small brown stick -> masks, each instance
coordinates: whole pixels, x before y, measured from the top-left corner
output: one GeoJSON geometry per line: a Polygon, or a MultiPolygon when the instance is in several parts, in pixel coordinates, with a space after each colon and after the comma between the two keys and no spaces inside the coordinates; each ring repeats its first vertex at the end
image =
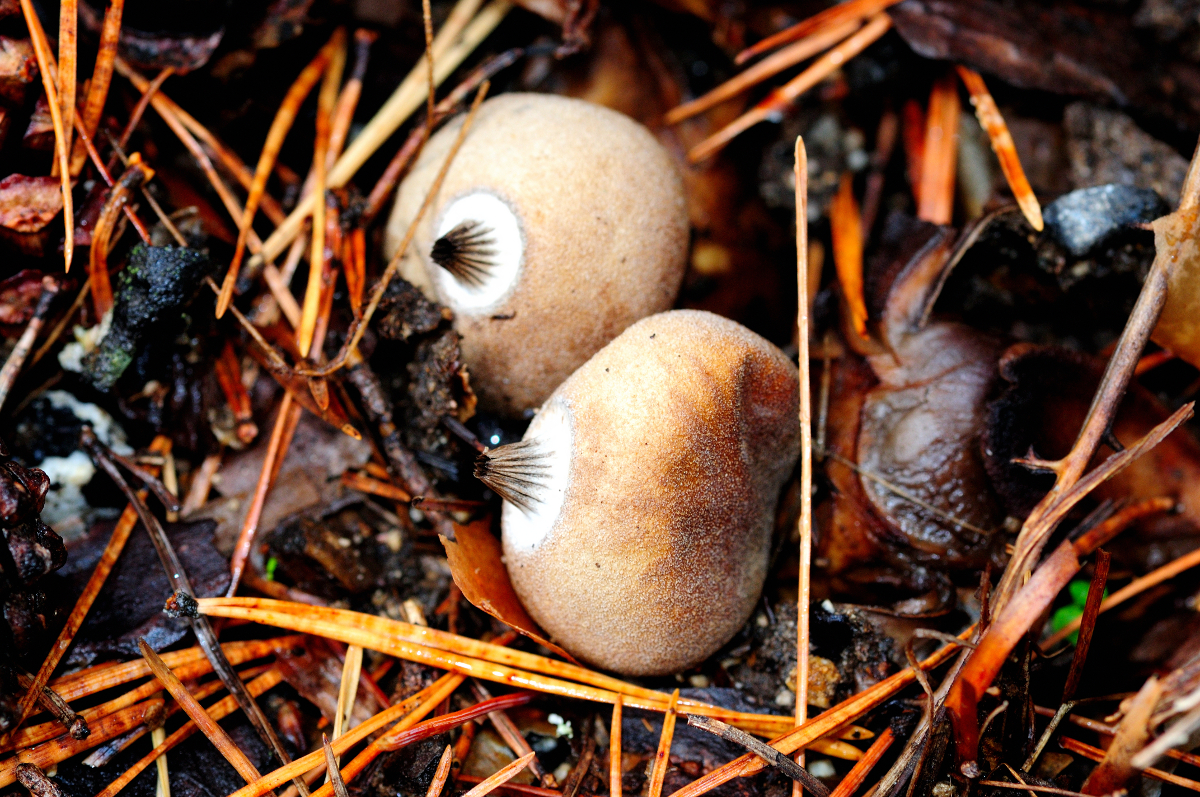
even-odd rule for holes
{"type": "Polygon", "coordinates": [[[669,762],[670,749],[673,737],[677,714],[677,707],[679,695],[679,689],[675,689],[668,702],[664,715],[659,743],[652,764],[649,782],[647,788],[647,797],[661,797],[662,789],[669,762]]]}
{"type": "MultiPolygon", "coordinates": [[[[801,726],[807,721],[810,623],[812,531],[812,424],[809,343],[810,328],[809,315],[810,309],[808,259],[808,169],[806,148],[802,138],[798,136],[794,148],[798,306],[797,314],[799,419],[801,455],[798,584],[797,610],[796,725],[801,726]]],[[[853,198],[848,174],[843,177],[843,189],[853,204],[853,198]]],[[[802,780],[794,779],[793,797],[800,797],[802,780]]],[[[797,754],[795,765],[803,773],[804,753],[797,754]]]]}
{"type": "Polygon", "coordinates": [[[1031,785],[1022,783],[1011,783],[1003,781],[989,780],[980,780],[979,785],[986,786],[1058,795],[1062,797],[1088,797],[1080,792],[1055,787],[1031,785]]]}
{"type": "MultiPolygon", "coordinates": [[[[80,117],[84,131],[89,138],[94,137],[98,128],[111,84],[113,65],[117,52],[124,5],[124,0],[109,0],[104,14],[95,64],[80,117]]],[[[78,145],[74,150],[70,166],[72,176],[77,176],[83,165],[86,154],[78,145]]]]}
{"type": "MultiPolygon", "coordinates": [[[[424,69],[418,65],[412,70],[339,158],[327,176],[328,186],[334,188],[341,188],[374,153],[425,100],[424,69]]],[[[506,15],[511,6],[502,0],[494,1],[475,16],[481,0],[460,0],[435,37],[433,50],[436,60],[436,77],[438,84],[451,74],[506,15]]],[[[278,256],[302,230],[315,205],[315,195],[310,195],[300,202],[265,242],[259,259],[271,260],[278,256]]]]}
{"type": "Polygon", "coordinates": [[[926,124],[924,111],[916,100],[908,99],[903,106],[901,130],[906,160],[906,171],[914,200],[919,206],[922,180],[921,170],[924,159],[924,136],[926,124]]]}
{"type": "Polygon", "coordinates": [[[71,178],[69,168],[69,155],[66,130],[59,98],[55,85],[52,63],[53,59],[45,33],[31,0],[20,0],[21,7],[31,38],[54,128],[58,168],[61,179],[63,199],[64,251],[65,271],[69,271],[74,251],[74,217],[71,178]]]}
{"type": "Polygon", "coordinates": [[[795,782],[801,784],[811,792],[819,797],[829,797],[830,793],[826,786],[805,770],[802,765],[752,736],[722,722],[705,717],[689,716],[687,723],[747,749],[768,764],[778,769],[795,782]]]}
{"type": "Polygon", "coordinates": [[[958,131],[960,119],[960,104],[957,86],[953,74],[949,73],[936,80],[931,91],[926,123],[917,216],[921,219],[942,225],[949,224],[952,219],[958,143],[958,131]]]}
{"type": "MultiPolygon", "coordinates": [[[[133,506],[127,506],[118,520],[107,545],[81,594],[36,675],[33,683],[18,704],[17,720],[0,740],[1,747],[27,718],[43,686],[48,683],[53,672],[70,646],[75,634],[81,626],[137,522],[137,515],[133,506]]],[[[159,434],[151,443],[150,450],[156,453],[165,453],[170,450],[171,440],[159,434]]]]}
{"type": "Polygon", "coordinates": [[[870,169],[867,178],[862,207],[862,226],[864,237],[868,237],[873,229],[882,197],[886,177],[885,172],[896,143],[899,126],[899,119],[895,111],[888,107],[882,114],[877,128],[875,150],[872,155],[870,169]]]}
{"type": "Polygon", "coordinates": [[[350,76],[340,93],[333,116],[327,158],[327,169],[332,167],[343,148],[360,98],[371,46],[378,37],[377,32],[364,28],[358,28],[354,35],[355,56],[350,76]]]}
{"type": "Polygon", "coordinates": [[[867,311],[864,298],[863,275],[863,228],[858,205],[854,197],[852,175],[847,172],[842,175],[839,186],[829,211],[834,263],[842,293],[846,303],[854,330],[861,339],[867,336],[867,311]]]}
{"type": "Polygon", "coordinates": [[[262,776],[241,750],[186,689],[182,683],[142,638],[138,642],[141,653],[154,675],[171,694],[190,718],[241,776],[249,783],[256,781],[262,776]]]}
{"type": "Polygon", "coordinates": [[[66,150],[70,152],[72,144],[72,135],[76,112],[77,60],[78,0],[60,0],[59,11],[58,59],[60,68],[58,74],[58,90],[61,109],[66,150]]]}
{"type": "Polygon", "coordinates": [[[859,22],[884,10],[900,0],[850,0],[832,7],[766,38],[739,53],[734,62],[739,65],[763,53],[839,24],[850,22],[859,22]]]}
{"type": "MultiPolygon", "coordinates": [[[[56,692],[48,686],[42,686],[39,691],[38,701],[45,710],[54,718],[56,722],[68,731],[73,738],[79,740],[86,739],[89,734],[87,721],[73,710],[56,692]]],[[[21,688],[28,690],[34,685],[34,677],[23,670],[18,668],[16,672],[17,681],[21,688]]]]}
{"type": "Polygon", "coordinates": [[[12,351],[0,371],[0,406],[2,406],[18,375],[44,323],[50,307],[61,288],[59,281],[53,276],[47,275],[42,278],[42,288],[34,312],[12,351]]]}
{"type": "MultiPolygon", "coordinates": [[[[1106,736],[1113,736],[1116,730],[1114,726],[1087,717],[1083,717],[1075,714],[1071,714],[1065,717],[1068,721],[1077,726],[1106,736]]],[[[1165,751],[1165,755],[1200,768],[1200,755],[1171,748],[1165,751]]],[[[1061,707],[1058,712],[1047,707],[1034,705],[1034,711],[1039,715],[1052,718],[1052,724],[1054,724],[1053,718],[1063,713],[1061,707]]]]}
{"type": "Polygon", "coordinates": [[[613,703],[610,733],[609,758],[609,783],[610,797],[622,797],[623,779],[622,750],[622,719],[624,697],[619,693],[613,703]]]}
{"type": "Polygon", "coordinates": [[[431,5],[429,0],[422,0],[422,12],[425,41],[425,60],[427,67],[427,75],[428,79],[426,93],[427,105],[425,138],[427,139],[432,133],[434,122],[435,91],[436,91],[434,44],[431,5]]]}
{"type": "Polygon", "coordinates": [[[720,85],[698,98],[682,104],[671,110],[663,117],[666,125],[676,125],[744,92],[775,75],[833,46],[850,36],[861,25],[861,17],[829,26],[822,26],[720,85]]]}
{"type": "Polygon", "coordinates": [[[882,757],[894,741],[894,737],[890,728],[886,728],[874,741],[863,756],[852,768],[832,792],[831,797],[850,797],[861,785],[874,766],[882,757]]]}
{"type": "Polygon", "coordinates": [[[715,154],[741,133],[759,123],[776,117],[802,95],[815,86],[883,35],[892,25],[891,19],[885,14],[876,14],[869,23],[815,61],[805,70],[782,86],[777,88],[751,109],[689,151],[688,160],[694,164],[715,154]]]}
{"type": "MultiPolygon", "coordinates": [[[[97,319],[103,319],[113,307],[113,297],[108,270],[107,261],[111,238],[118,217],[126,208],[135,191],[143,186],[154,175],[154,171],[142,161],[138,152],[130,157],[129,165],[118,181],[111,188],[94,225],[89,253],[89,271],[94,309],[97,319]]],[[[145,236],[148,242],[148,230],[145,236]]]]}
{"type": "Polygon", "coordinates": [[[216,318],[222,318],[232,297],[233,289],[246,246],[248,234],[268,179],[283,143],[295,119],[304,100],[326,70],[334,52],[344,48],[345,30],[339,27],[291,85],[277,111],[264,143],[238,227],[238,238],[233,256],[216,303],[216,318]]]}
{"type": "MultiPolygon", "coordinates": [[[[190,720],[166,738],[162,744],[157,746],[106,787],[97,797],[115,797],[123,788],[160,757],[176,747],[195,733],[198,727],[194,721],[190,720]]],[[[255,698],[282,682],[282,674],[280,670],[273,668],[247,683],[246,688],[255,698]]],[[[239,709],[233,696],[227,696],[204,711],[214,723],[239,709]]]]}
{"type": "Polygon", "coordinates": [[[585,739],[584,746],[577,761],[572,767],[562,786],[562,797],[576,797],[583,780],[590,770],[594,760],[597,742],[594,728],[599,721],[594,715],[587,720],[588,732],[585,739]]]}
{"type": "Polygon", "coordinates": [[[16,779],[36,797],[63,797],[62,793],[58,786],[46,776],[40,768],[32,764],[22,764],[17,767],[16,779]]]}
{"type": "Polygon", "coordinates": [[[245,444],[251,443],[258,434],[258,429],[253,420],[251,401],[241,378],[241,366],[231,340],[226,340],[221,353],[214,363],[214,370],[217,380],[235,420],[237,437],[245,444]]]}
{"type": "MultiPolygon", "coordinates": [[[[533,751],[515,724],[502,709],[487,712],[488,719],[509,748],[519,758],[533,751]]],[[[553,776],[545,772],[535,758],[529,765],[531,773],[547,788],[558,788],[553,776]]],[[[477,681],[473,680],[471,684],[471,689],[477,700],[481,703],[494,699],[488,690],[477,681]]]]}
{"type": "Polygon", "coordinates": [[[1094,570],[1082,615],[1082,621],[1078,641],[1064,687],[1062,702],[1066,703],[1072,700],[1080,682],[1092,639],[1109,571],[1111,555],[1101,548],[1097,553],[1094,570]]]}
{"type": "Polygon", "coordinates": [[[346,784],[342,777],[338,767],[337,759],[332,749],[328,736],[322,733],[322,743],[326,766],[326,770],[329,778],[329,782],[332,786],[335,797],[349,797],[349,795],[346,784]]]}
{"type": "Polygon", "coordinates": [[[454,750],[453,746],[448,744],[443,752],[433,779],[430,784],[427,790],[426,797],[440,797],[442,791],[447,781],[454,759],[454,750]]]}
{"type": "Polygon", "coordinates": [[[46,339],[34,354],[29,364],[32,369],[48,352],[58,340],[90,294],[90,281],[86,280],[71,305],[51,330],[46,339]]]}
{"type": "Polygon", "coordinates": [[[1040,205],[1029,183],[1019,159],[1012,137],[1000,112],[981,75],[968,67],[956,64],[956,70],[968,91],[979,123],[987,133],[1004,175],[1023,214],[1033,228],[1040,232],[1044,226],[1040,205]]]}

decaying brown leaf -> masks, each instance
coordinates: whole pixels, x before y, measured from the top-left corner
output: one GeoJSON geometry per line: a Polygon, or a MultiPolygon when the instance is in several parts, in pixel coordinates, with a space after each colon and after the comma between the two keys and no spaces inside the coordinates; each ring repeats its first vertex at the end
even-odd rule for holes
{"type": "Polygon", "coordinates": [[[0,180],[0,225],[21,233],[38,232],[62,210],[62,195],[58,179],[46,176],[29,176],[14,174],[0,180]]]}

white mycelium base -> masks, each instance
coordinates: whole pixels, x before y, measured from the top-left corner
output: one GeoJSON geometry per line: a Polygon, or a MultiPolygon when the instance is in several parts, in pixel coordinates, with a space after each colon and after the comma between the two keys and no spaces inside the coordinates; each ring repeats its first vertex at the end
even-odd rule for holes
{"type": "Polygon", "coordinates": [[[502,511],[502,527],[507,544],[518,550],[533,550],[543,542],[555,524],[561,511],[570,481],[572,442],[571,413],[562,399],[556,399],[544,406],[531,423],[523,439],[536,441],[538,454],[544,464],[542,486],[537,490],[532,509],[525,509],[504,501],[502,511]]]}
{"type": "Polygon", "coordinates": [[[519,221],[507,203],[492,193],[485,191],[476,191],[452,201],[446,208],[436,228],[436,237],[440,239],[464,221],[474,221],[488,229],[489,247],[494,251],[489,257],[491,264],[477,286],[461,281],[441,266],[431,263],[438,289],[447,304],[454,310],[468,313],[485,311],[503,299],[517,280],[523,260],[524,243],[519,221]]]}

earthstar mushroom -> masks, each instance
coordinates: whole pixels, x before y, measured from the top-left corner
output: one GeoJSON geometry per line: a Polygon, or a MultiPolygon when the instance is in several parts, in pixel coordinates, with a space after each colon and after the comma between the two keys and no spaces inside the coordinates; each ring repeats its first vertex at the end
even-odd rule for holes
{"type": "Polygon", "coordinates": [[[702,661],[731,639],[753,611],[765,579],[774,518],[780,490],[792,473],[799,451],[797,368],[775,346],[735,322],[706,312],[683,310],[657,314],[634,324],[581,367],[551,395],[533,420],[521,442],[487,451],[477,463],[477,474],[506,500],[501,513],[504,557],[515,591],[532,617],[571,654],[596,666],[633,676],[675,673],[702,661]]]}
{"type": "MultiPolygon", "coordinates": [[[[511,93],[488,100],[481,107],[405,257],[401,274],[453,311],[473,385],[484,408],[514,417],[536,409],[557,385],[632,322],[672,306],[682,280],[688,244],[688,221],[682,181],[670,156],[645,127],[617,112],[588,102],[551,95],[511,93]]],[[[460,117],[433,136],[401,187],[388,225],[386,249],[391,257],[425,197],[461,125],[460,117]]]]}

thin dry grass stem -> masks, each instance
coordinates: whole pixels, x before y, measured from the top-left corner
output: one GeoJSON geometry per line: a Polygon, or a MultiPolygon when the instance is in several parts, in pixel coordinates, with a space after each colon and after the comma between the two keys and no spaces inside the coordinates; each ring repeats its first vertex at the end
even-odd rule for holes
{"type": "MultiPolygon", "coordinates": [[[[462,676],[447,673],[406,700],[399,702],[349,730],[330,744],[336,754],[341,755],[367,737],[400,719],[434,695],[442,695],[442,691],[449,687],[452,692],[463,682],[462,676]]],[[[319,749],[264,775],[258,780],[241,788],[228,797],[260,797],[315,767],[324,763],[324,754],[319,749]]]]}
{"type": "MultiPolygon", "coordinates": [[[[1135,579],[1103,600],[1098,610],[1100,614],[1108,611],[1153,587],[1166,581],[1187,570],[1200,565],[1200,549],[1184,555],[1142,577],[1135,579]]],[[[1049,637],[1042,645],[1043,650],[1049,650],[1058,645],[1072,633],[1081,628],[1082,616],[1072,621],[1049,637]]],[[[1145,514],[1170,510],[1175,504],[1174,499],[1165,498],[1149,499],[1156,502],[1147,508],[1145,514]]]]}
{"type": "Polygon", "coordinates": [[[144,639],[139,639],[139,649],[154,675],[172,695],[183,710],[241,776],[249,783],[257,780],[261,777],[257,770],[241,750],[186,689],[182,683],[162,661],[144,639]]]}
{"type": "Polygon", "coordinates": [[[613,703],[610,731],[609,760],[609,783],[610,797],[622,797],[623,784],[622,745],[622,721],[624,696],[619,693],[613,703]]]}
{"type": "MultiPolygon", "coordinates": [[[[329,171],[327,184],[332,188],[341,188],[358,170],[423,103],[426,93],[424,63],[414,68],[367,124],[329,171]]],[[[512,7],[508,0],[494,0],[476,16],[482,0],[459,0],[434,40],[435,82],[441,84],[495,28],[512,7]]],[[[296,207],[265,242],[259,259],[271,261],[280,254],[303,229],[315,206],[315,198],[311,195],[298,203],[296,207]]]]}
{"type": "Polygon", "coordinates": [[[646,793],[648,797],[661,797],[663,785],[669,763],[670,748],[673,738],[676,721],[679,695],[679,689],[675,689],[671,695],[664,714],[659,742],[652,764],[651,771],[646,793]]]}
{"type": "Polygon", "coordinates": [[[72,146],[72,136],[76,113],[78,27],[78,0],[61,0],[59,5],[58,60],[59,67],[57,84],[64,136],[63,149],[69,153],[72,146]]]}
{"type": "Polygon", "coordinates": [[[206,456],[194,473],[187,492],[180,509],[180,515],[185,518],[205,504],[212,486],[214,478],[222,462],[224,450],[222,449],[206,456]]]}
{"type": "MultiPolygon", "coordinates": [[[[315,607],[273,599],[239,598],[202,598],[197,601],[199,611],[204,615],[241,619],[335,639],[394,656],[462,672],[485,680],[519,684],[524,688],[561,694],[611,704],[618,693],[625,695],[625,705],[663,711],[669,697],[661,692],[639,687],[577,665],[404,622],[328,607],[315,607]],[[560,676],[589,686],[565,683],[547,676],[560,676]]],[[[688,713],[712,716],[752,732],[770,733],[793,727],[791,718],[718,709],[689,699],[679,701],[688,713]]],[[[839,729],[855,717],[846,717],[819,736],[839,729]]]]}
{"type": "MultiPolygon", "coordinates": [[[[910,667],[879,682],[813,718],[799,728],[794,729],[771,741],[771,746],[787,755],[809,745],[815,740],[832,733],[881,704],[915,681],[915,674],[910,667]]],[[[746,754],[698,779],[675,793],[670,797],[697,797],[735,778],[750,776],[762,770],[766,766],[755,755],[746,754]]],[[[921,662],[921,669],[928,670],[946,662],[959,648],[950,643],[921,662]]],[[[973,626],[958,637],[965,640],[974,630],[973,626]]]]}
{"type": "Polygon", "coordinates": [[[357,347],[392,278],[398,270],[401,261],[416,232],[418,226],[432,204],[458,151],[471,127],[479,107],[490,88],[490,81],[484,81],[479,87],[471,107],[437,175],[432,183],[425,199],[415,215],[395,253],[372,291],[371,299],[362,315],[351,324],[352,331],[336,357],[326,366],[308,369],[298,365],[297,372],[310,377],[327,377],[358,357],[357,347]]]}
{"type": "Polygon", "coordinates": [[[921,219],[942,225],[950,224],[953,213],[955,178],[957,165],[958,131],[960,119],[960,105],[957,84],[952,73],[947,73],[936,81],[931,91],[926,121],[917,215],[921,219]]]}
{"type": "MultiPolygon", "coordinates": [[[[812,511],[812,422],[810,360],[809,354],[810,312],[808,253],[808,169],[806,149],[802,137],[797,137],[794,150],[798,303],[797,327],[799,383],[798,387],[801,460],[799,538],[796,694],[796,726],[802,726],[807,719],[809,656],[809,628],[811,593],[812,511]]],[[[847,174],[843,179],[843,188],[854,202],[847,174]]],[[[802,790],[800,781],[793,783],[793,797],[800,797],[802,790]]],[[[797,756],[797,763],[803,767],[803,752],[797,756]]]]}
{"type": "Polygon", "coordinates": [[[860,18],[827,27],[823,26],[761,61],[698,98],[682,104],[671,110],[664,117],[664,122],[669,125],[678,124],[744,92],[775,75],[835,45],[850,36],[861,24],[860,18]]]}
{"type": "Polygon", "coordinates": [[[326,764],[326,769],[329,778],[328,783],[332,786],[335,797],[350,797],[345,783],[338,769],[337,759],[330,745],[329,739],[327,735],[322,733],[322,746],[326,764]]]}
{"type": "MultiPolygon", "coordinates": [[[[350,645],[346,649],[334,718],[332,733],[335,739],[343,734],[355,701],[362,666],[363,648],[357,645],[350,645]]],[[[330,748],[326,750],[326,754],[330,777],[338,769],[338,760],[330,748]]]]}
{"type": "Polygon", "coordinates": [[[735,63],[740,65],[764,53],[794,41],[810,36],[819,31],[849,22],[859,23],[897,3],[900,0],[850,0],[832,7],[766,38],[739,53],[735,58],[735,63]]]}
{"type": "MultiPolygon", "coordinates": [[[[114,60],[116,58],[124,6],[124,0],[109,0],[104,14],[96,59],[82,110],[80,114],[83,129],[88,137],[95,137],[111,85],[114,60]]],[[[86,153],[77,145],[73,151],[70,165],[72,176],[77,176],[83,165],[86,153]]]]}
{"type": "Polygon", "coordinates": [[[354,39],[355,56],[350,76],[339,95],[331,126],[331,131],[326,163],[328,169],[332,167],[343,150],[361,94],[371,46],[378,37],[376,32],[363,28],[355,30],[354,39]]]}
{"type": "Polygon", "coordinates": [[[432,133],[434,121],[435,91],[436,93],[434,42],[431,6],[430,0],[422,0],[422,12],[425,41],[425,50],[424,57],[427,68],[427,83],[426,94],[427,108],[425,130],[425,137],[428,138],[432,133]]]}
{"type": "Polygon", "coordinates": [[[864,296],[863,267],[863,254],[864,246],[862,221],[858,205],[853,192],[853,181],[851,173],[847,172],[841,176],[838,190],[830,206],[829,212],[834,264],[840,287],[855,333],[861,338],[867,337],[867,311],[864,296]]]}
{"type": "Polygon", "coordinates": [[[238,238],[233,256],[216,304],[216,318],[223,317],[231,300],[239,269],[245,251],[248,235],[268,180],[286,137],[305,99],[327,69],[335,51],[345,50],[345,29],[339,27],[293,82],[280,105],[266,136],[238,226],[238,238]]]}
{"type": "Polygon", "coordinates": [[[751,109],[689,151],[688,158],[690,162],[696,163],[714,155],[744,131],[761,122],[775,119],[799,97],[815,86],[880,37],[891,27],[891,18],[881,13],[876,15],[863,27],[812,63],[808,68],[782,86],[777,88],[751,109]]]}
{"type": "Polygon", "coordinates": [[[44,324],[51,305],[61,288],[59,281],[51,275],[47,275],[42,278],[42,287],[34,312],[9,356],[0,370],[0,406],[2,406],[15,382],[34,343],[44,324]]]}
{"type": "MultiPolygon", "coordinates": [[[[37,673],[33,683],[20,700],[16,714],[17,720],[0,740],[0,747],[4,746],[29,715],[42,687],[47,685],[54,671],[72,643],[74,636],[82,625],[90,609],[112,570],[139,518],[133,506],[127,506],[118,520],[107,544],[90,577],[37,673]]],[[[170,438],[159,435],[152,442],[149,448],[153,453],[164,454],[171,449],[170,438]]],[[[74,695],[64,694],[64,690],[60,685],[56,690],[68,700],[74,699],[74,695]]]]}
{"type": "MultiPolygon", "coordinates": [[[[1195,792],[1200,792],[1200,782],[1154,768],[1147,768],[1139,771],[1145,776],[1156,780],[1185,788],[1195,792]]],[[[1059,743],[1063,749],[1097,762],[1102,761],[1105,754],[1104,750],[1068,737],[1061,737],[1059,743]]]]}
{"type": "Polygon", "coordinates": [[[293,405],[292,394],[285,392],[280,402],[275,421],[253,497],[235,545],[230,564],[231,580],[227,595],[231,596],[235,593],[252,548],[254,539],[272,481],[271,475],[277,461],[282,459],[283,442],[290,416],[300,408],[293,405]]]}
{"type": "Polygon", "coordinates": [[[1044,226],[1040,205],[1029,183],[1019,159],[1012,137],[1000,112],[981,75],[968,67],[957,65],[955,69],[969,93],[979,123],[987,133],[993,149],[999,161],[1002,171],[1023,214],[1033,228],[1040,232],[1044,226]]]}
{"type": "Polygon", "coordinates": [[[839,783],[832,793],[830,797],[851,797],[863,783],[870,772],[890,747],[895,739],[889,727],[879,735],[867,750],[863,757],[857,761],[850,771],[839,783]]]}
{"type": "MultiPolygon", "coordinates": [[[[156,761],[157,770],[156,797],[171,797],[168,765],[166,754],[162,753],[156,761]]],[[[151,741],[153,748],[159,748],[164,744],[166,737],[165,729],[160,725],[151,731],[151,741]]]]}
{"type": "MultiPolygon", "coordinates": [[[[194,721],[190,720],[163,740],[163,744],[155,747],[145,756],[137,761],[130,769],[123,773],[98,794],[97,797],[113,797],[117,794],[160,756],[165,754],[195,733],[198,728],[194,721]]],[[[252,696],[257,697],[282,682],[282,672],[273,668],[247,683],[246,689],[252,696]]],[[[237,702],[233,696],[227,696],[207,709],[205,714],[215,722],[238,710],[237,702]]]]}
{"type": "Polygon", "coordinates": [[[440,797],[442,791],[448,779],[454,759],[453,750],[453,746],[448,744],[443,752],[433,779],[430,784],[427,790],[426,797],[440,797]]]}
{"type": "Polygon", "coordinates": [[[1093,574],[1090,583],[1084,609],[1081,616],[1081,624],[1078,640],[1064,687],[1062,702],[1066,703],[1072,700],[1079,685],[1087,658],[1109,573],[1111,557],[1107,551],[1100,549],[1097,553],[1093,574]]]}
{"type": "Polygon", "coordinates": [[[514,777],[533,760],[535,753],[532,752],[510,763],[494,774],[485,779],[464,794],[463,797],[485,797],[514,777]]]}
{"type": "Polygon", "coordinates": [[[58,171],[61,179],[63,202],[64,245],[64,259],[65,271],[69,271],[74,251],[74,216],[67,133],[55,81],[53,58],[46,35],[31,0],[20,0],[21,8],[30,34],[54,128],[58,171]]]}

